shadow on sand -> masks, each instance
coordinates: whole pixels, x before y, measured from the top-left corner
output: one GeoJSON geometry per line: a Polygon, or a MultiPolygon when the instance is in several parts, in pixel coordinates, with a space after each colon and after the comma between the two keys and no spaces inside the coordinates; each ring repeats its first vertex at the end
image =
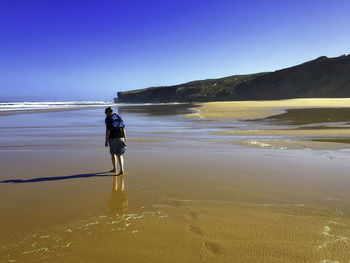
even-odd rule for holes
{"type": "Polygon", "coordinates": [[[51,177],[44,177],[29,179],[18,179],[4,180],[0,181],[0,183],[29,183],[38,182],[51,181],[62,180],[80,178],[99,177],[114,176],[116,175],[109,173],[111,172],[100,172],[98,173],[80,174],[67,176],[51,177]]]}

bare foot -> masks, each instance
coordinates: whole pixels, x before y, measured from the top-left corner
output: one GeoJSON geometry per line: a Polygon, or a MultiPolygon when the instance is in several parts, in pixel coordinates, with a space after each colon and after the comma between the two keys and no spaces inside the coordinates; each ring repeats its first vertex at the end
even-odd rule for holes
{"type": "Polygon", "coordinates": [[[124,171],[120,171],[117,175],[117,176],[124,175],[124,171]]]}
{"type": "Polygon", "coordinates": [[[113,169],[109,171],[112,173],[116,173],[116,169],[113,169]]]}

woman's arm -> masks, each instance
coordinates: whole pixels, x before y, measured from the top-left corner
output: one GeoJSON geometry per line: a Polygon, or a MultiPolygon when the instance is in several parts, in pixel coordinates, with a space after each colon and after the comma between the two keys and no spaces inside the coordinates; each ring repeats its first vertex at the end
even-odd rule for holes
{"type": "Polygon", "coordinates": [[[125,142],[127,141],[125,128],[122,128],[123,138],[124,136],[125,142]]]}
{"type": "Polygon", "coordinates": [[[105,144],[106,147],[108,147],[108,141],[110,133],[110,129],[106,129],[105,144]]]}

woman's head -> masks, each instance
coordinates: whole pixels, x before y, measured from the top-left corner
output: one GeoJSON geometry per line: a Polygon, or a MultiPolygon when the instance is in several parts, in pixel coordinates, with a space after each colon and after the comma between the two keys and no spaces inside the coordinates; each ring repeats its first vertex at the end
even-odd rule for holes
{"type": "Polygon", "coordinates": [[[113,113],[113,109],[111,107],[107,107],[105,110],[105,113],[106,115],[111,114],[113,113]]]}

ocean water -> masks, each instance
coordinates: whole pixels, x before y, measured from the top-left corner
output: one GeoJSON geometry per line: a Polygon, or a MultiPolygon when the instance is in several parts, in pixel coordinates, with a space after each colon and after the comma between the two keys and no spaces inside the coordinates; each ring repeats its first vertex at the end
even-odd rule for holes
{"type": "Polygon", "coordinates": [[[301,148],[328,149],[331,145],[331,149],[348,149],[350,139],[343,135],[321,134],[316,132],[324,130],[339,132],[349,128],[349,119],[350,109],[307,109],[289,110],[283,114],[276,116],[253,120],[221,119],[211,119],[184,118],[183,115],[194,112],[193,107],[198,105],[187,103],[172,103],[154,104],[150,103],[130,104],[117,104],[106,101],[68,101],[64,102],[0,102],[0,130],[2,137],[0,147],[8,149],[11,145],[15,147],[19,144],[27,149],[26,143],[16,141],[16,137],[21,135],[23,139],[30,138],[27,145],[33,145],[33,139],[43,140],[40,135],[48,132],[56,137],[77,134],[82,137],[88,137],[100,135],[104,128],[104,107],[110,106],[123,117],[128,126],[128,132],[134,135],[138,134],[141,140],[165,140],[200,141],[212,142],[225,144],[229,143],[247,147],[267,148],[283,150],[288,149],[301,148]],[[58,109],[61,113],[55,113],[58,109]]]}
{"type": "Polygon", "coordinates": [[[113,102],[107,101],[62,101],[58,102],[50,101],[46,101],[44,102],[0,102],[0,111],[32,110],[49,109],[60,109],[88,107],[95,107],[108,106],[113,105],[113,102]]]}
{"type": "MultiPolygon", "coordinates": [[[[132,139],[145,141],[162,140],[180,140],[184,141],[203,140],[212,140],[212,137],[219,137],[211,134],[212,132],[222,130],[216,122],[207,122],[197,119],[184,118],[181,115],[188,113],[192,113],[191,104],[178,104],[156,105],[147,104],[129,105],[103,104],[101,103],[89,108],[81,108],[72,106],[76,104],[63,104],[73,107],[61,111],[56,111],[63,103],[51,106],[49,110],[42,111],[27,107],[25,110],[20,110],[16,113],[9,109],[9,114],[0,115],[0,149],[15,150],[33,150],[78,149],[88,147],[88,145],[81,144],[80,140],[98,141],[103,140],[105,130],[104,123],[105,116],[104,111],[104,106],[111,106],[115,111],[121,115],[127,126],[128,137],[132,139]]],[[[85,102],[78,105],[87,105],[85,102]]]]}
{"type": "MultiPolygon", "coordinates": [[[[122,106],[126,107],[127,106],[148,105],[152,105],[152,103],[129,104],[123,103],[119,103],[117,104],[111,101],[43,101],[41,102],[0,102],[0,111],[4,112],[9,111],[14,111],[37,110],[45,110],[66,109],[85,108],[90,107],[88,108],[97,107],[105,107],[109,106],[114,107],[122,106]]],[[[178,103],[169,103],[172,104],[180,104],[178,103]]],[[[161,103],[157,105],[162,105],[161,103]]]]}

